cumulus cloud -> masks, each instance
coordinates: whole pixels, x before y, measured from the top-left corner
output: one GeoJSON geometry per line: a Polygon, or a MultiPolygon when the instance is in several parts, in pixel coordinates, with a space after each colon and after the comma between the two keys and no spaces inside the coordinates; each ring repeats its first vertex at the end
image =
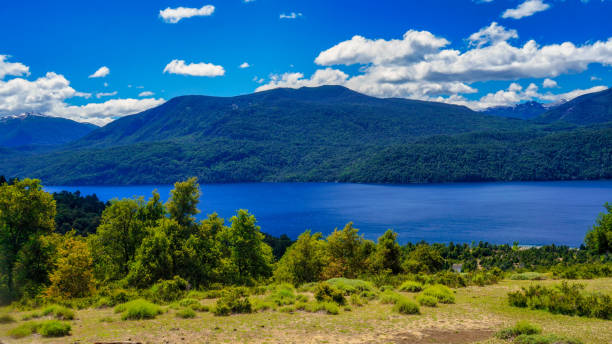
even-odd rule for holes
{"type": "Polygon", "coordinates": [[[250,66],[250,64],[246,62],[244,62],[238,67],[242,69],[249,68],[250,66]]]}
{"type": "Polygon", "coordinates": [[[555,88],[559,87],[556,81],[548,78],[547,78],[543,81],[542,86],[545,88],[555,88]]]}
{"type": "Polygon", "coordinates": [[[496,22],[492,22],[488,27],[483,28],[477,32],[469,36],[468,40],[469,40],[471,46],[480,47],[490,43],[493,44],[504,41],[507,41],[512,38],[518,38],[518,34],[516,30],[508,30],[496,22]]]}
{"type": "Polygon", "coordinates": [[[222,76],[226,73],[222,66],[209,63],[192,63],[186,64],[184,60],[179,60],[175,59],[170,62],[164,69],[164,73],[176,74],[185,75],[196,76],[211,77],[222,76]]]}
{"type": "Polygon", "coordinates": [[[527,0],[522,3],[516,8],[512,9],[508,9],[502,14],[502,18],[508,18],[519,19],[525,17],[531,16],[536,13],[547,10],[551,6],[545,3],[541,0],[527,0]]]}
{"type": "Polygon", "coordinates": [[[292,12],[288,14],[283,13],[281,14],[280,14],[279,18],[282,19],[295,19],[302,16],[302,13],[298,13],[292,12]]]}
{"type": "Polygon", "coordinates": [[[5,76],[16,76],[29,75],[29,68],[23,64],[18,62],[9,62],[5,61],[10,57],[6,55],[0,55],[0,80],[4,79],[5,76]]]}
{"type": "MultiPolygon", "coordinates": [[[[507,104],[512,101],[520,101],[528,96],[544,95],[536,92],[537,86],[520,90],[520,97],[509,92],[517,93],[518,84],[511,85],[509,90],[487,95],[476,101],[468,101],[461,95],[479,92],[471,85],[477,82],[507,80],[511,81],[526,78],[546,78],[543,87],[553,87],[553,78],[566,73],[585,71],[590,64],[612,65],[612,39],[577,45],[570,42],[540,46],[533,39],[520,46],[513,45],[508,41],[518,37],[518,33],[493,22],[467,38],[470,43],[465,51],[447,48],[448,41],[429,32],[409,30],[401,39],[383,40],[355,36],[349,40],[341,42],[320,53],[315,60],[316,64],[327,67],[316,71],[310,77],[298,72],[271,75],[267,83],[257,87],[257,91],[280,87],[318,86],[328,84],[342,85],[363,93],[380,97],[397,97],[454,102],[476,108],[493,104],[507,104]],[[359,66],[355,75],[349,75],[336,66],[352,66],[359,66]]],[[[554,97],[544,93],[545,99],[552,101],[554,97]]]]}
{"type": "Polygon", "coordinates": [[[110,69],[108,67],[104,66],[102,66],[92,74],[88,77],[91,78],[101,78],[105,77],[110,73],[110,69]]]}
{"type": "MultiPolygon", "coordinates": [[[[68,99],[75,98],[90,99],[91,93],[80,92],[71,87],[69,81],[62,75],[53,72],[49,72],[34,80],[18,77],[6,81],[0,80],[0,114],[17,114],[27,112],[42,113],[47,115],[66,118],[82,122],[88,122],[100,125],[106,124],[116,118],[143,111],[164,102],[164,99],[111,99],[101,103],[89,103],[82,105],[72,105],[67,103],[68,99]]],[[[116,91],[111,93],[96,93],[97,98],[114,95],[116,91]]],[[[22,65],[20,74],[26,74],[27,67],[22,65]]]]}
{"type": "Polygon", "coordinates": [[[169,7],[164,10],[160,10],[159,15],[164,22],[174,24],[185,18],[189,18],[197,16],[209,16],[213,14],[215,10],[215,7],[211,5],[206,5],[200,8],[188,8],[184,7],[172,8],[169,7]]]}
{"type": "Polygon", "coordinates": [[[150,91],[144,91],[140,93],[137,95],[140,97],[149,97],[154,95],[154,93],[150,91]]]}

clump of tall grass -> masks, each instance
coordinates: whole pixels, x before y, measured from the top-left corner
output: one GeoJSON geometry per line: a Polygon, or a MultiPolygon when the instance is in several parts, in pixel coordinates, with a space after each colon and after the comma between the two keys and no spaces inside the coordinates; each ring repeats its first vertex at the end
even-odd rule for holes
{"type": "Polygon", "coordinates": [[[452,290],[446,286],[440,285],[433,285],[425,288],[422,292],[423,295],[434,297],[438,300],[439,303],[450,304],[455,303],[455,296],[452,290]]]}
{"type": "Polygon", "coordinates": [[[159,315],[163,313],[163,309],[159,306],[143,299],[138,299],[116,306],[115,309],[115,313],[122,313],[121,320],[131,320],[148,319],[152,319],[159,315]]]}

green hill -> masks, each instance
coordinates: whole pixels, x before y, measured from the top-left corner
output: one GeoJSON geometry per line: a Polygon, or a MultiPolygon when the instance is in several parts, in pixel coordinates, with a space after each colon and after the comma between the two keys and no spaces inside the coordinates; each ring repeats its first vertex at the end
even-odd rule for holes
{"type": "Polygon", "coordinates": [[[91,124],[81,123],[66,119],[33,114],[22,114],[24,115],[0,117],[0,146],[7,147],[40,146],[49,146],[65,144],[77,140],[99,127],[91,124]]]}
{"type": "Polygon", "coordinates": [[[576,98],[552,109],[541,115],[537,120],[542,122],[549,123],[560,121],[581,125],[587,125],[608,122],[612,121],[612,87],[603,91],[587,94],[576,98]]]}
{"type": "Polygon", "coordinates": [[[198,96],[187,96],[175,98],[156,108],[117,120],[64,147],[45,153],[25,152],[18,155],[0,156],[0,175],[40,177],[48,184],[135,184],[168,183],[196,175],[205,183],[274,181],[336,181],[396,183],[507,180],[542,180],[611,178],[612,131],[605,125],[580,128],[570,124],[540,124],[530,121],[486,115],[461,106],[401,99],[382,99],[366,96],[339,86],[325,86],[316,88],[280,89],[229,98],[198,96]]]}

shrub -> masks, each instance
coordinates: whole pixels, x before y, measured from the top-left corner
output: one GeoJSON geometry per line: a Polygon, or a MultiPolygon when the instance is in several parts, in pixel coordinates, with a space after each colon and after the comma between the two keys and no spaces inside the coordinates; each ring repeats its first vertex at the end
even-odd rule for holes
{"type": "Polygon", "coordinates": [[[438,302],[437,298],[433,297],[434,296],[422,295],[418,295],[416,298],[417,301],[420,305],[428,307],[436,307],[438,302]]]}
{"type": "Polygon", "coordinates": [[[365,291],[372,292],[374,291],[374,286],[369,282],[357,279],[337,278],[333,278],[325,281],[330,285],[342,291],[346,295],[358,294],[365,291]]]}
{"type": "Polygon", "coordinates": [[[525,321],[519,321],[515,326],[508,328],[503,329],[496,334],[496,337],[503,339],[510,339],[516,337],[520,335],[529,335],[540,334],[542,330],[539,326],[533,325],[525,321]]]}
{"type": "Polygon", "coordinates": [[[51,321],[46,321],[40,324],[40,327],[37,328],[37,332],[41,334],[44,337],[61,337],[70,335],[71,327],[69,323],[53,320],[49,320],[51,321]]]}
{"type": "Polygon", "coordinates": [[[242,313],[252,313],[252,305],[250,301],[246,296],[245,291],[239,288],[230,288],[224,292],[223,296],[217,300],[213,313],[218,316],[242,313]]]}
{"type": "Polygon", "coordinates": [[[583,342],[577,339],[557,336],[555,335],[547,335],[533,334],[531,335],[520,335],[514,339],[514,343],[519,344],[582,344],[583,342]]]}
{"type": "Polygon", "coordinates": [[[422,291],[423,295],[435,297],[440,303],[450,304],[455,303],[455,296],[452,290],[445,286],[441,285],[433,285],[427,287],[422,291]]]}
{"type": "Polygon", "coordinates": [[[339,314],[340,308],[336,303],[332,302],[310,302],[308,303],[300,303],[295,305],[295,308],[299,310],[303,310],[307,312],[314,313],[325,311],[324,312],[331,315],[335,315],[339,314]]]}
{"type": "Polygon", "coordinates": [[[98,300],[94,305],[95,308],[106,308],[111,307],[115,305],[113,301],[108,297],[102,297],[98,299],[98,300]]]}
{"type": "Polygon", "coordinates": [[[359,295],[355,294],[354,294],[350,296],[350,304],[357,306],[362,306],[367,303],[367,300],[364,301],[359,295]]]}
{"type": "Polygon", "coordinates": [[[201,303],[197,300],[192,298],[185,298],[183,299],[182,299],[178,302],[179,306],[184,307],[188,307],[194,305],[199,304],[201,303]]]}
{"type": "Polygon", "coordinates": [[[333,286],[326,282],[323,282],[316,285],[314,292],[315,299],[320,302],[334,302],[339,305],[346,305],[346,300],[344,296],[342,291],[333,286]]]}
{"type": "Polygon", "coordinates": [[[11,323],[15,322],[15,320],[11,315],[7,314],[2,314],[4,315],[0,315],[0,324],[4,324],[11,323]]]}
{"type": "Polygon", "coordinates": [[[157,300],[168,302],[175,301],[181,299],[189,288],[189,283],[185,280],[179,276],[175,276],[172,280],[163,280],[158,282],[152,286],[150,290],[153,297],[157,300]]]}
{"type": "Polygon", "coordinates": [[[252,306],[252,310],[255,312],[264,311],[270,309],[272,309],[276,306],[273,302],[260,299],[261,298],[254,298],[251,302],[252,306]]]}
{"type": "Polygon", "coordinates": [[[524,287],[518,291],[508,293],[508,301],[511,306],[546,310],[552,313],[609,319],[612,319],[612,297],[606,294],[587,292],[584,291],[584,285],[578,284],[570,284],[563,282],[562,284],[550,287],[545,287],[541,285],[532,285],[527,288],[524,287]]]}
{"type": "Polygon", "coordinates": [[[51,305],[42,310],[42,314],[43,316],[52,315],[57,319],[62,320],[73,320],[74,318],[74,313],[72,310],[60,305],[51,305]]]}
{"type": "Polygon", "coordinates": [[[380,294],[380,302],[384,304],[396,304],[403,296],[396,292],[390,291],[386,291],[380,294]]]}
{"type": "Polygon", "coordinates": [[[512,274],[510,277],[511,280],[542,280],[546,279],[546,275],[536,272],[526,272],[522,273],[512,274]]]}
{"type": "Polygon", "coordinates": [[[282,306],[294,304],[296,301],[296,297],[293,286],[286,284],[282,284],[277,286],[273,292],[267,299],[274,303],[278,306],[282,306]]]}
{"type": "Polygon", "coordinates": [[[115,313],[122,313],[121,320],[127,320],[150,319],[154,318],[158,315],[164,313],[161,307],[157,305],[147,301],[143,299],[138,299],[117,306],[115,309],[115,313]]]}
{"type": "Polygon", "coordinates": [[[194,318],[196,315],[195,311],[191,308],[187,307],[180,310],[176,313],[176,316],[182,318],[194,318]]]}
{"type": "Polygon", "coordinates": [[[424,286],[420,283],[415,281],[405,281],[399,288],[400,291],[407,292],[418,292],[422,291],[423,287],[424,286]]]}
{"type": "Polygon", "coordinates": [[[25,322],[27,323],[23,323],[16,327],[8,331],[8,335],[11,337],[16,339],[26,337],[33,334],[37,332],[37,330],[40,325],[40,323],[36,322],[25,322]]]}
{"type": "Polygon", "coordinates": [[[393,308],[393,311],[397,312],[401,314],[420,314],[419,306],[414,302],[405,298],[400,298],[393,308]]]}

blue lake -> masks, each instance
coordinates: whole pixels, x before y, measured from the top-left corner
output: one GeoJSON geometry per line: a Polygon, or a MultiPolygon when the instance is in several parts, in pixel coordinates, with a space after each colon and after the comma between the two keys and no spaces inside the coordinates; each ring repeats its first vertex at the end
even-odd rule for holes
{"type": "MultiPolygon", "coordinates": [[[[585,234],[595,222],[597,215],[604,210],[603,205],[606,201],[612,202],[612,181],[576,181],[568,182],[467,183],[462,184],[388,185],[316,183],[257,183],[202,185],[201,216],[215,212],[228,219],[239,209],[247,209],[255,215],[262,230],[274,235],[286,234],[294,238],[307,229],[328,233],[350,221],[368,238],[374,240],[390,227],[398,232],[401,243],[421,241],[466,243],[484,241],[495,243],[511,243],[515,241],[526,245],[557,244],[580,246],[585,234]]],[[[74,191],[80,190],[82,194],[95,194],[102,200],[140,196],[148,197],[157,188],[163,199],[168,199],[172,185],[144,186],[46,186],[47,191],[54,192],[62,190],[74,191]]]]}

